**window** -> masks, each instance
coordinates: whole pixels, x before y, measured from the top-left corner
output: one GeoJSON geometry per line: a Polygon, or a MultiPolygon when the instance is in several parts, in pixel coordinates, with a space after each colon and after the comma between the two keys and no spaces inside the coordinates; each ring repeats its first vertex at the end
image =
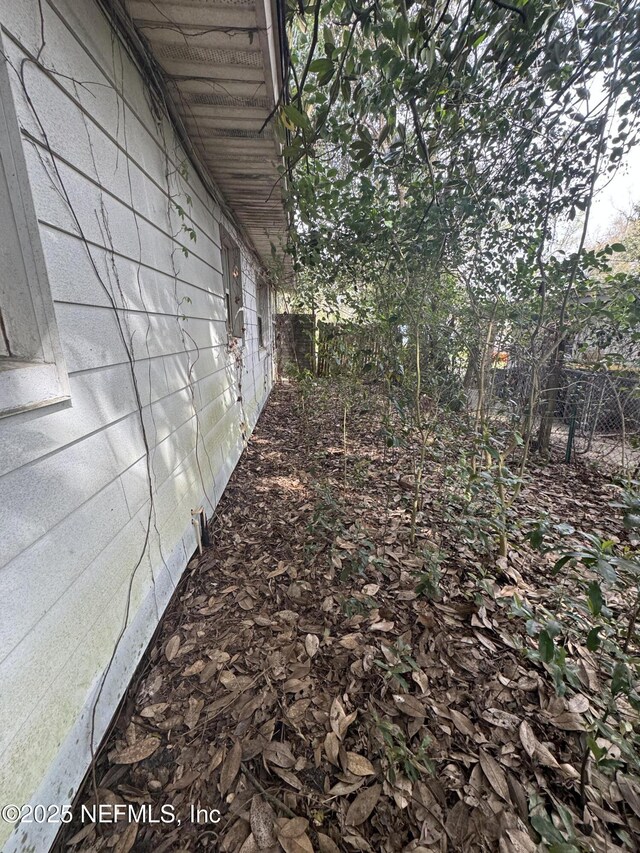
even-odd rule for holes
{"type": "Polygon", "coordinates": [[[260,347],[266,347],[268,342],[269,330],[269,285],[265,279],[259,278],[257,286],[257,314],[258,342],[260,347]]]}
{"type": "Polygon", "coordinates": [[[244,332],[244,315],[240,249],[227,232],[221,228],[221,248],[227,324],[228,335],[242,339],[244,332]]]}
{"type": "Polygon", "coordinates": [[[69,400],[68,379],[62,356],[41,245],[37,220],[30,192],[21,136],[14,107],[6,63],[0,56],[0,417],[69,400]]]}

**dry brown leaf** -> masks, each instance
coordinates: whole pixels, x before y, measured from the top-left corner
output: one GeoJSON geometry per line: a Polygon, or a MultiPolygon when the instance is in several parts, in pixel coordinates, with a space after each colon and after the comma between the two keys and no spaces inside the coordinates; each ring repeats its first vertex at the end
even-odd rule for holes
{"type": "Polygon", "coordinates": [[[313,847],[306,831],[309,822],[301,817],[291,819],[282,819],[278,821],[278,831],[277,829],[278,840],[285,853],[314,853],[313,847]]]}
{"type": "Polygon", "coordinates": [[[520,719],[515,715],[497,708],[487,708],[481,715],[482,718],[491,725],[500,728],[509,729],[513,729],[518,726],[520,719]]]}
{"type": "Polygon", "coordinates": [[[314,853],[313,847],[309,838],[306,834],[293,838],[279,837],[280,844],[285,853],[314,853]]]}
{"type": "Polygon", "coordinates": [[[420,689],[424,695],[428,692],[429,684],[428,678],[426,674],[421,670],[414,670],[411,674],[412,679],[420,688],[420,689]]]}
{"type": "Polygon", "coordinates": [[[222,796],[226,795],[238,773],[240,768],[242,756],[242,748],[240,742],[236,741],[227,756],[222,766],[220,774],[219,790],[222,796]]]}
{"type": "Polygon", "coordinates": [[[307,634],[305,640],[305,649],[309,658],[313,658],[318,651],[320,642],[318,637],[313,634],[307,634]]]}
{"type": "Polygon", "coordinates": [[[303,785],[296,775],[290,771],[273,765],[272,771],[293,788],[299,791],[303,789],[303,785]]]}
{"type": "Polygon", "coordinates": [[[325,736],[324,745],[324,750],[330,762],[337,766],[338,764],[338,758],[340,747],[340,742],[336,734],[332,731],[325,736]]]}
{"type": "Polygon", "coordinates": [[[92,823],[88,823],[67,841],[67,847],[75,846],[96,832],[96,824],[92,823]]]}
{"type": "Polygon", "coordinates": [[[133,744],[114,754],[111,758],[112,763],[117,764],[133,764],[144,760],[150,757],[158,748],[161,742],[159,738],[153,737],[147,737],[133,744]]]}
{"type": "Polygon", "coordinates": [[[113,853],[128,853],[132,850],[137,838],[138,830],[138,824],[134,822],[129,824],[123,832],[114,848],[113,853]]]}
{"type": "Polygon", "coordinates": [[[588,698],[583,694],[577,694],[570,699],[568,704],[569,710],[574,713],[583,713],[588,712],[590,705],[588,698]]]}
{"type": "Polygon", "coordinates": [[[499,841],[499,853],[536,853],[537,848],[536,845],[527,833],[518,829],[507,829],[505,836],[501,837],[499,841]]]}
{"type": "Polygon", "coordinates": [[[370,626],[370,631],[387,632],[392,631],[395,625],[396,624],[392,621],[385,620],[387,621],[380,621],[375,623],[370,626]]]}
{"type": "Polygon", "coordinates": [[[359,826],[368,818],[376,806],[382,790],[382,786],[378,783],[360,792],[349,806],[345,820],[346,824],[352,826],[359,826]]]}
{"type": "Polygon", "coordinates": [[[412,797],[413,786],[410,780],[404,777],[397,776],[393,785],[386,780],[383,787],[385,794],[391,794],[398,808],[402,810],[408,807],[412,797]]]}
{"type": "Polygon", "coordinates": [[[357,714],[357,710],[347,715],[340,700],[337,696],[332,703],[330,711],[330,722],[332,730],[340,740],[342,740],[349,726],[356,718],[357,714]]]}
{"type": "Polygon", "coordinates": [[[527,754],[531,757],[535,754],[539,744],[529,724],[526,720],[523,720],[519,728],[519,734],[521,742],[527,754]]]}
{"type": "Polygon", "coordinates": [[[454,709],[450,709],[451,720],[459,731],[463,734],[473,737],[477,732],[470,719],[460,712],[454,709]]]}
{"type": "Polygon", "coordinates": [[[463,850],[463,843],[467,834],[469,819],[469,810],[466,804],[462,800],[458,800],[448,812],[445,826],[446,832],[453,845],[453,850],[463,850]]]}
{"type": "Polygon", "coordinates": [[[147,706],[140,711],[140,716],[144,718],[152,718],[160,716],[169,706],[170,703],[166,702],[157,703],[147,706]]]}
{"type": "Polygon", "coordinates": [[[484,774],[488,780],[495,793],[507,802],[510,802],[510,797],[507,779],[505,773],[494,758],[483,750],[480,750],[479,755],[480,765],[484,774]]]}
{"type": "Polygon", "coordinates": [[[260,849],[255,838],[252,833],[250,833],[238,851],[238,853],[260,853],[260,849]]]}
{"type": "Polygon", "coordinates": [[[165,788],[165,792],[169,792],[182,790],[188,787],[201,777],[201,773],[197,770],[191,770],[184,773],[180,779],[169,785],[165,788]]]}
{"type": "Polygon", "coordinates": [[[294,818],[278,818],[276,822],[276,830],[279,837],[294,838],[298,837],[306,832],[309,825],[309,821],[302,817],[296,817],[294,818]]]}
{"type": "Polygon", "coordinates": [[[205,699],[197,699],[194,697],[189,697],[188,704],[188,708],[184,716],[184,721],[189,729],[193,729],[197,723],[205,703],[205,699]]]}
{"type": "Polygon", "coordinates": [[[360,647],[362,643],[362,635],[359,633],[354,633],[343,636],[339,641],[339,644],[345,648],[349,650],[354,650],[360,647]]]}
{"type": "Polygon", "coordinates": [[[318,832],[317,835],[319,853],[340,853],[339,849],[333,840],[326,834],[318,832]]]}
{"type": "Polygon", "coordinates": [[[179,634],[174,634],[168,641],[165,648],[165,654],[167,661],[171,662],[176,656],[181,644],[181,638],[179,634]]]}
{"type": "Polygon", "coordinates": [[[311,703],[311,699],[300,699],[293,703],[286,711],[287,718],[293,723],[297,725],[303,720],[311,703]]]}
{"type": "Polygon", "coordinates": [[[193,675],[199,675],[206,666],[204,659],[199,659],[191,665],[185,668],[181,674],[185,677],[189,677],[193,675]]]}
{"type": "Polygon", "coordinates": [[[281,562],[276,569],[267,574],[265,578],[270,579],[276,577],[283,574],[287,571],[287,567],[281,562]]]}
{"type": "Polygon", "coordinates": [[[265,761],[283,768],[292,768],[295,764],[295,758],[291,750],[289,743],[285,741],[272,741],[265,746],[263,753],[263,757],[265,761]]]}
{"type": "Polygon", "coordinates": [[[235,853],[241,849],[242,845],[250,834],[250,828],[248,824],[245,820],[240,819],[235,821],[226,833],[219,846],[220,853],[235,853]]]}
{"type": "Polygon", "coordinates": [[[219,681],[226,689],[231,690],[236,689],[238,685],[238,679],[236,675],[229,670],[222,670],[219,675],[219,681]]]}
{"type": "Polygon", "coordinates": [[[542,765],[550,768],[559,769],[560,765],[549,749],[545,745],[538,741],[536,747],[536,757],[542,765]]]}
{"type": "Polygon", "coordinates": [[[616,780],[619,789],[626,802],[639,818],[640,816],[640,786],[635,785],[621,773],[617,773],[616,780]]]}
{"type": "Polygon", "coordinates": [[[581,717],[577,714],[568,711],[551,718],[551,722],[555,727],[565,731],[584,731],[585,725],[581,717]]]}
{"type": "Polygon", "coordinates": [[[416,718],[423,718],[425,715],[425,708],[418,698],[408,694],[395,694],[393,698],[394,703],[401,712],[408,716],[416,718]]]}
{"type": "Polygon", "coordinates": [[[339,782],[330,788],[329,793],[332,797],[339,796],[348,796],[352,793],[361,788],[365,783],[367,781],[365,777],[359,777],[355,783],[339,782]]]}
{"type": "Polygon", "coordinates": [[[276,831],[274,826],[276,817],[271,807],[261,796],[256,794],[252,798],[250,810],[250,824],[252,833],[259,849],[263,850],[273,846],[277,843],[276,831]]]}
{"type": "Polygon", "coordinates": [[[346,752],[346,763],[348,771],[357,776],[362,776],[375,775],[375,770],[371,762],[366,758],[355,752],[346,752]]]}
{"type": "Polygon", "coordinates": [[[220,666],[217,661],[209,661],[200,672],[199,680],[201,684],[204,684],[216,674],[220,668],[220,666]]]}

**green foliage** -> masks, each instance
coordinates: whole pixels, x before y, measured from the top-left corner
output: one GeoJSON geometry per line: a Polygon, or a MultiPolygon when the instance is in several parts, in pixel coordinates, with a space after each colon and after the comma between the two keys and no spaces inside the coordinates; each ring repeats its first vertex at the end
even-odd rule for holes
{"type": "Polygon", "coordinates": [[[411,781],[416,781],[424,774],[432,775],[434,771],[434,765],[427,754],[431,739],[425,736],[414,753],[406,742],[406,738],[400,727],[386,720],[374,715],[375,722],[382,739],[384,753],[389,769],[389,781],[394,784],[397,777],[405,777],[411,781]]]}
{"type": "Polygon", "coordinates": [[[586,245],[586,224],[597,181],[615,171],[639,134],[640,49],[637,44],[638,10],[631,0],[613,4],[530,1],[515,7],[461,0],[454,8],[442,3],[345,0],[305,3],[287,1],[292,66],[288,101],[281,110],[280,130],[288,159],[286,198],[294,225],[289,246],[297,273],[296,305],[329,320],[351,323],[368,329],[380,346],[368,366],[373,377],[433,396],[456,412],[464,409],[465,387],[482,385],[487,344],[498,329],[507,330],[535,374],[528,409],[512,419],[528,453],[541,376],[550,376],[571,339],[601,341],[610,362],[614,343],[638,337],[640,305],[634,229],[626,227],[601,246],[586,245]],[[557,236],[574,222],[583,233],[563,242],[557,236]]]}
{"type": "Polygon", "coordinates": [[[429,599],[436,600],[440,599],[441,595],[440,583],[442,574],[440,567],[446,558],[439,548],[425,553],[426,563],[425,568],[417,574],[417,580],[416,591],[418,595],[422,595],[429,599]]]}
{"type": "Polygon", "coordinates": [[[316,498],[311,519],[307,526],[309,537],[307,541],[307,550],[312,554],[330,547],[336,535],[342,531],[343,527],[342,519],[343,511],[341,502],[329,485],[317,482],[314,486],[316,498]]]}
{"type": "Polygon", "coordinates": [[[411,654],[411,649],[400,639],[396,644],[388,648],[385,652],[386,656],[386,660],[375,659],[373,663],[385,673],[385,679],[393,681],[404,691],[409,691],[410,687],[409,683],[404,676],[414,671],[419,670],[419,666],[411,654]]]}

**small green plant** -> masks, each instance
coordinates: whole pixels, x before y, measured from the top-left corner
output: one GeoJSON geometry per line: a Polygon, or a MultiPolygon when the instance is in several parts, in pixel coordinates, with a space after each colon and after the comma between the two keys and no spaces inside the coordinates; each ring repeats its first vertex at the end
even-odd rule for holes
{"type": "Polygon", "coordinates": [[[332,544],[336,536],[343,531],[343,524],[342,520],[343,510],[342,504],[335,496],[330,486],[325,483],[315,483],[313,487],[316,494],[316,499],[312,516],[307,526],[307,531],[309,535],[305,544],[305,550],[310,554],[314,554],[324,550],[332,544]]]}
{"type": "Polygon", "coordinates": [[[434,764],[427,754],[431,741],[428,736],[423,737],[416,749],[412,750],[399,726],[374,714],[374,720],[382,739],[385,759],[388,765],[388,772],[391,783],[395,783],[397,776],[403,776],[412,781],[417,781],[423,774],[432,775],[434,771],[434,764]]]}
{"type": "Polygon", "coordinates": [[[395,645],[387,647],[383,647],[383,652],[385,656],[386,660],[375,659],[373,663],[385,673],[385,679],[394,680],[403,690],[408,691],[410,686],[409,683],[403,676],[413,671],[417,671],[420,667],[412,656],[410,647],[399,638],[395,645]]]}
{"type": "Polygon", "coordinates": [[[368,567],[372,564],[380,566],[381,561],[375,557],[375,546],[373,542],[360,539],[356,550],[345,554],[344,551],[341,551],[341,560],[342,568],[340,569],[339,576],[340,581],[345,582],[350,579],[353,575],[365,575],[368,567]]]}
{"type": "Polygon", "coordinates": [[[621,500],[613,504],[614,507],[622,509],[623,515],[623,523],[626,528],[631,531],[637,531],[640,536],[640,483],[636,481],[632,481],[624,491],[621,500]]]}
{"type": "Polygon", "coordinates": [[[371,610],[376,609],[379,605],[371,596],[363,596],[359,598],[351,597],[343,600],[341,606],[343,612],[347,618],[351,618],[356,615],[367,615],[371,610]]]}
{"type": "Polygon", "coordinates": [[[417,573],[417,580],[416,591],[418,595],[422,595],[431,600],[438,600],[441,596],[440,583],[442,575],[441,566],[447,556],[438,548],[425,552],[425,566],[421,572],[417,573]]]}
{"type": "MultiPolygon", "coordinates": [[[[591,758],[601,773],[613,774],[630,769],[636,773],[640,770],[640,737],[629,717],[629,707],[640,712],[640,658],[637,652],[636,622],[640,605],[640,562],[637,554],[627,547],[620,554],[615,540],[581,532],[579,544],[561,554],[552,571],[563,578],[556,588],[556,614],[539,607],[536,613],[527,603],[513,599],[512,609],[515,614],[526,619],[526,632],[537,639],[537,649],[527,649],[527,656],[543,665],[552,678],[558,695],[562,695],[571,690],[584,691],[580,669],[569,660],[569,650],[581,644],[598,659],[598,669],[609,677],[598,696],[592,696],[594,711],[581,738],[583,754],[580,773],[580,797],[583,807],[587,804],[588,763],[591,758]],[[636,592],[625,614],[607,602],[616,590],[626,597],[634,588],[636,592]]],[[[546,517],[535,522],[527,535],[530,544],[544,554],[555,549],[547,540],[576,533],[570,524],[552,525],[546,517]]],[[[557,837],[552,838],[551,826],[537,804],[534,826],[544,840],[561,843],[557,837]]],[[[628,516],[637,513],[636,497],[627,495],[616,506],[623,510],[626,526],[628,516]]],[[[572,843],[571,827],[567,826],[568,840],[572,843]]]]}

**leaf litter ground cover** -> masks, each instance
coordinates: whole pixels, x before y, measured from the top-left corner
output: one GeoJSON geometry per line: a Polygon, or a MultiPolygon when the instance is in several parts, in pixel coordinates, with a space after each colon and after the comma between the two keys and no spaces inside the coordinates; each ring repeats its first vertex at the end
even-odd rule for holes
{"type": "MultiPolygon", "coordinates": [[[[436,423],[423,484],[415,544],[410,545],[412,447],[387,447],[381,431],[385,400],[366,391],[350,397],[345,444],[342,399],[333,387],[320,384],[303,400],[297,388],[283,385],[275,391],[228,486],[212,525],[213,546],[191,561],[96,765],[99,802],[153,806],[154,815],[169,804],[182,823],[74,824],[62,845],[78,851],[305,851],[582,851],[635,850],[640,833],[640,789],[636,756],[638,717],[625,693],[616,696],[616,713],[607,710],[617,647],[612,640],[590,650],[581,637],[592,624],[578,591],[596,575],[580,561],[570,559],[560,573],[552,571],[561,550],[580,548],[579,530],[610,538],[619,548],[631,543],[615,503],[621,490],[596,472],[555,463],[531,466],[517,511],[532,522],[512,526],[508,556],[499,558],[474,525],[456,464],[466,439],[459,415],[436,423]],[[218,823],[197,823],[189,819],[191,806],[220,810],[218,823]],[[541,528],[550,545],[540,548],[541,528]]],[[[604,613],[628,613],[636,592],[610,588],[604,613]]],[[[633,681],[638,652],[634,630],[627,648],[626,682],[633,681]]],[[[88,781],[78,803],[95,803],[95,787],[88,781]]],[[[598,637],[615,633],[603,622],[598,637]]]]}

